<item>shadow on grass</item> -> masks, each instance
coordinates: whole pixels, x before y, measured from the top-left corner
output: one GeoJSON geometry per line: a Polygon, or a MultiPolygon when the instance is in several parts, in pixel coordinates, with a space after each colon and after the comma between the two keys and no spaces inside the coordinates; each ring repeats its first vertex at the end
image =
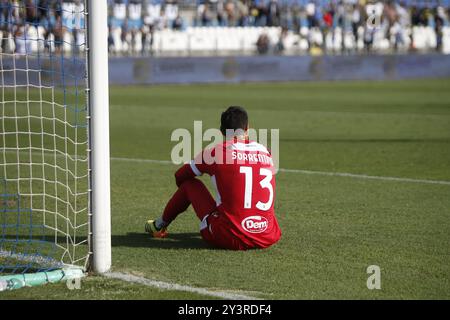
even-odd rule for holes
{"type": "Polygon", "coordinates": [[[147,233],[136,233],[132,232],[125,235],[112,235],[112,246],[117,247],[144,247],[149,248],[172,249],[201,249],[220,250],[210,245],[202,239],[199,233],[179,233],[169,234],[167,238],[162,239],[152,238],[147,233]]]}
{"type": "MultiPolygon", "coordinates": [[[[125,235],[112,235],[111,239],[113,247],[147,248],[176,249],[199,249],[224,250],[211,245],[202,239],[199,233],[170,233],[166,239],[151,238],[147,233],[130,232],[125,235]]],[[[55,238],[47,237],[40,235],[33,235],[32,237],[28,236],[24,236],[23,238],[28,241],[33,240],[37,240],[41,241],[45,238],[54,242],[55,238]]],[[[56,241],[59,243],[64,243],[67,241],[66,237],[58,236],[56,241]]],[[[12,239],[14,240],[18,237],[11,235],[5,235],[3,239],[12,239]]],[[[78,243],[86,241],[86,237],[77,237],[77,241],[78,243]]]]}

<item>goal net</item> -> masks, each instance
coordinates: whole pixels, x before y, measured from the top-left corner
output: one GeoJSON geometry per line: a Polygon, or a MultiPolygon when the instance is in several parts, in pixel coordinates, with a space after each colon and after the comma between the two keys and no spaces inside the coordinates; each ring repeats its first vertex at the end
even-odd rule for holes
{"type": "Polygon", "coordinates": [[[55,1],[1,1],[0,6],[0,37],[1,41],[0,66],[1,97],[0,116],[0,275],[49,271],[69,266],[76,266],[86,269],[90,255],[90,168],[89,109],[86,17],[88,4],[84,1],[55,1]]]}

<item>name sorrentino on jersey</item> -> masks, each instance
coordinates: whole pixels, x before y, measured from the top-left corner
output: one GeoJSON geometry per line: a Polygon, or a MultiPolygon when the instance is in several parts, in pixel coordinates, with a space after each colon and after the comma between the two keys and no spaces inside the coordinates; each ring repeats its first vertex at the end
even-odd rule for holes
{"type": "Polygon", "coordinates": [[[270,157],[264,154],[256,153],[247,153],[240,151],[233,151],[232,153],[232,157],[233,163],[235,163],[237,159],[237,163],[243,163],[247,162],[254,163],[258,163],[258,162],[263,164],[272,165],[273,167],[273,159],[270,157]]]}

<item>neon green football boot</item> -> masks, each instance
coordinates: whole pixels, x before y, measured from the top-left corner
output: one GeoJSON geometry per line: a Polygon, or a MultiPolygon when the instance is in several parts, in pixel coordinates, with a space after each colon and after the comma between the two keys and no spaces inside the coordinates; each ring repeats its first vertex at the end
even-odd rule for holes
{"type": "Polygon", "coordinates": [[[151,237],[158,238],[163,238],[167,237],[168,233],[166,228],[164,227],[160,229],[157,229],[155,224],[155,220],[148,220],[145,224],[145,232],[149,233],[151,237]]]}

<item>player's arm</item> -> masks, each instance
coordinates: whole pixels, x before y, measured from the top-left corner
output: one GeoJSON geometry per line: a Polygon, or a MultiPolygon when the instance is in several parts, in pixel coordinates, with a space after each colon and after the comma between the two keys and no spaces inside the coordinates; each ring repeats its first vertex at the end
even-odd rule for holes
{"type": "Polygon", "coordinates": [[[213,156],[211,150],[203,150],[197,157],[192,160],[188,164],[184,164],[175,174],[176,183],[178,187],[185,181],[201,175],[204,173],[211,174],[213,165],[210,160],[205,162],[205,157],[209,157],[213,156]]]}

